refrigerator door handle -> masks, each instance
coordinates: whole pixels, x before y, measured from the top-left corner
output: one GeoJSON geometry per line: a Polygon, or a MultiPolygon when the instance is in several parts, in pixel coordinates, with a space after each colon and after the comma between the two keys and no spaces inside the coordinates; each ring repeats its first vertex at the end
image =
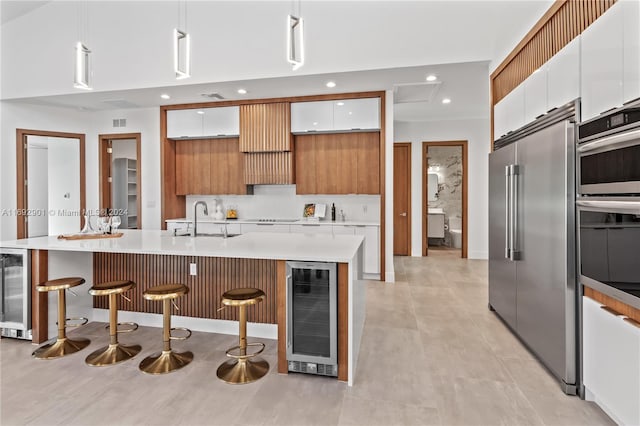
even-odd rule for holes
{"type": "Polygon", "coordinates": [[[504,244],[505,252],[505,259],[511,259],[510,234],[510,215],[511,209],[510,190],[511,176],[510,178],[511,170],[511,165],[505,167],[505,246],[504,244]]]}
{"type": "Polygon", "coordinates": [[[518,196],[519,198],[518,189],[518,184],[519,166],[515,164],[510,166],[511,168],[511,203],[509,236],[510,242],[510,260],[515,261],[520,259],[518,247],[518,215],[519,207],[518,196]]]}

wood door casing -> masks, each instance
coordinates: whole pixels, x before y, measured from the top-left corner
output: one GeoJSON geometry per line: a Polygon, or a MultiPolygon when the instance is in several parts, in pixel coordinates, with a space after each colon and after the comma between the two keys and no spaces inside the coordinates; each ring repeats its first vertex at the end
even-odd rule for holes
{"type": "Polygon", "coordinates": [[[394,143],[394,208],[394,255],[410,256],[411,252],[411,143],[394,143]]]}

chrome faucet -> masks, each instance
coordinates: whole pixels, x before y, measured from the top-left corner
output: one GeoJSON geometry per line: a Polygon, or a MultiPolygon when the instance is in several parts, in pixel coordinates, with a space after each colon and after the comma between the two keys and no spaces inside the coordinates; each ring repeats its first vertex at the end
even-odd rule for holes
{"type": "Polygon", "coordinates": [[[203,213],[208,216],[208,208],[206,202],[202,201],[196,201],[194,204],[194,215],[193,224],[194,222],[193,231],[193,237],[197,236],[197,209],[198,205],[202,205],[203,207],[203,213]]]}
{"type": "Polygon", "coordinates": [[[224,224],[225,225],[221,227],[221,232],[222,236],[224,239],[228,238],[227,222],[225,220],[224,224]]]}

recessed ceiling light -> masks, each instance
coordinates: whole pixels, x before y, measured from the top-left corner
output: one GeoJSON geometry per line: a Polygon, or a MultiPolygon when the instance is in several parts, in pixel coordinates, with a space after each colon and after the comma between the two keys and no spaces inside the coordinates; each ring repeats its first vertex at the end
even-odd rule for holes
{"type": "Polygon", "coordinates": [[[337,102],[336,105],[339,106],[343,106],[344,104],[344,102],[337,102]]]}
{"type": "Polygon", "coordinates": [[[337,84],[333,81],[330,81],[326,83],[326,87],[331,88],[335,87],[336,85],[337,84]]]}
{"type": "Polygon", "coordinates": [[[159,96],[163,99],[168,99],[166,100],[170,99],[170,95],[166,94],[162,94],[159,96]]]}
{"type": "Polygon", "coordinates": [[[426,81],[433,82],[431,81],[436,81],[437,79],[437,77],[435,75],[431,74],[426,77],[426,81]]]}
{"type": "Polygon", "coordinates": [[[242,88],[241,88],[237,90],[237,93],[242,94],[247,94],[247,90],[242,88]]]}
{"type": "Polygon", "coordinates": [[[204,113],[204,111],[200,110],[196,112],[198,113],[197,114],[203,115],[204,113]]]}
{"type": "Polygon", "coordinates": [[[313,122],[313,125],[316,126],[318,125],[318,122],[313,122]]]}
{"type": "Polygon", "coordinates": [[[442,99],[442,103],[444,104],[448,104],[451,103],[451,99],[447,98],[443,98],[445,99],[442,99]]]}

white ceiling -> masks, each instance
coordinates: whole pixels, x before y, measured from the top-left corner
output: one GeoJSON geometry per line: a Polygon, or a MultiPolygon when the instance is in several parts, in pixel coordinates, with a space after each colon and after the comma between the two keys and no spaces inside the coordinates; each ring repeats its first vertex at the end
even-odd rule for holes
{"type": "MultiPolygon", "coordinates": [[[[551,0],[471,1],[306,1],[302,1],[302,13],[308,21],[305,30],[309,44],[307,64],[295,73],[283,64],[280,26],[274,26],[272,21],[297,3],[289,1],[236,2],[189,2],[190,31],[197,40],[217,40],[206,45],[208,54],[194,57],[194,78],[177,82],[156,71],[166,69],[163,55],[154,63],[157,56],[144,56],[165,49],[148,43],[157,41],[157,25],[149,13],[157,9],[158,21],[172,20],[173,8],[167,9],[167,2],[89,2],[94,14],[91,23],[94,49],[99,53],[94,64],[103,83],[92,92],[73,92],[69,87],[69,66],[63,66],[66,62],[66,49],[60,50],[61,39],[49,38],[54,45],[46,50],[47,36],[17,37],[27,43],[22,49],[30,52],[40,46],[45,46],[47,59],[32,55],[34,63],[19,70],[11,68],[3,53],[3,91],[24,92],[23,96],[10,95],[12,102],[24,102],[90,110],[103,110],[210,101],[199,94],[217,92],[227,99],[278,97],[391,89],[398,84],[423,84],[428,73],[437,74],[439,84],[426,101],[397,104],[394,109],[396,121],[411,121],[488,117],[489,91],[489,71],[496,59],[504,57],[548,8],[551,0]],[[129,43],[146,42],[144,50],[124,51],[130,47],[123,44],[110,58],[109,43],[112,49],[123,33],[129,43]],[[128,57],[129,65],[113,73],[114,60],[128,57]],[[118,33],[108,32],[114,16],[120,16],[118,33]],[[139,37],[126,30],[131,22],[139,23],[139,37]],[[211,28],[225,29],[226,37],[221,39],[211,28]],[[329,80],[336,80],[337,87],[330,89],[323,85],[329,80]],[[248,89],[248,95],[237,95],[239,86],[248,89]],[[160,93],[168,93],[173,97],[168,101],[160,99],[160,93]],[[442,97],[451,98],[451,104],[442,105],[442,97]],[[29,82],[16,89],[19,85],[6,82],[29,82]],[[146,68],[144,73],[129,72],[146,68]]],[[[2,1],[2,22],[10,34],[21,34],[19,26],[41,27],[49,14],[61,21],[57,25],[75,26],[76,6],[56,7],[59,2],[2,1]]]]}

